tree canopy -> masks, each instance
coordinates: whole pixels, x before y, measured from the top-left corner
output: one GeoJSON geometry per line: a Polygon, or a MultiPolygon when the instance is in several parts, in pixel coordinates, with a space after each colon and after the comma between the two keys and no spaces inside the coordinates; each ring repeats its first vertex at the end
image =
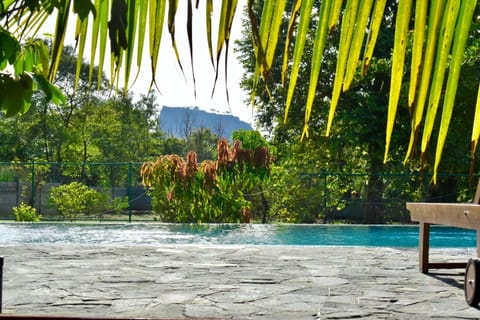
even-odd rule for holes
{"type": "MultiPolygon", "coordinates": [[[[187,34],[190,46],[190,55],[193,60],[192,42],[194,35],[191,20],[204,15],[211,62],[217,73],[222,64],[227,64],[233,18],[240,13],[238,0],[222,0],[220,7],[213,6],[221,2],[187,0],[186,11],[178,10],[178,1],[136,0],[68,0],[64,1],[46,0],[1,0],[0,7],[0,107],[7,115],[26,112],[30,104],[33,90],[39,89],[45,92],[48,98],[59,104],[64,103],[64,97],[52,83],[57,72],[69,20],[73,17],[77,19],[75,34],[79,57],[83,57],[86,41],[91,43],[90,61],[99,60],[99,69],[103,71],[108,39],[112,61],[112,81],[118,82],[122,70],[125,82],[134,77],[131,66],[141,64],[141,57],[148,55],[151,61],[152,85],[155,84],[156,69],[163,30],[167,29],[179,63],[176,35],[179,31],[187,34]],[[44,43],[35,39],[36,33],[50,15],[56,18],[52,49],[48,50],[44,43]],[[178,14],[186,17],[186,28],[175,24],[178,14]],[[218,21],[213,20],[212,10],[219,10],[218,21]],[[148,44],[148,52],[144,52],[144,43],[148,44]],[[216,48],[213,40],[216,34],[216,48]]],[[[433,128],[437,127],[439,131],[436,149],[435,172],[440,161],[446,137],[452,118],[461,67],[465,62],[465,49],[467,42],[471,40],[472,30],[479,30],[480,10],[476,0],[435,0],[425,1],[399,0],[394,17],[395,30],[387,115],[385,160],[387,156],[404,78],[409,77],[409,98],[411,137],[406,157],[410,156],[415,141],[421,136],[422,154],[427,149],[433,128]],[[410,53],[407,49],[409,34],[413,34],[413,45],[410,53]],[[437,114],[441,115],[440,123],[436,124],[437,114]]],[[[334,84],[330,99],[326,136],[330,133],[341,93],[350,90],[357,70],[367,70],[375,52],[375,46],[385,11],[386,0],[348,0],[344,1],[324,0],[297,0],[292,3],[287,40],[283,48],[277,48],[281,22],[287,4],[287,0],[246,0],[256,61],[255,82],[262,77],[267,91],[270,70],[274,64],[283,64],[283,83],[286,89],[285,119],[287,119],[301,68],[302,57],[311,18],[318,15],[310,75],[301,75],[309,78],[303,133],[308,137],[310,116],[313,108],[328,33],[337,29],[340,33],[334,84]],[[284,51],[283,61],[274,60],[276,49],[284,51]],[[261,15],[255,15],[254,5],[262,5],[261,15]]],[[[480,134],[480,90],[479,86],[474,118],[471,139],[473,159],[480,134]]],[[[473,59],[479,58],[478,47],[473,59]]]]}

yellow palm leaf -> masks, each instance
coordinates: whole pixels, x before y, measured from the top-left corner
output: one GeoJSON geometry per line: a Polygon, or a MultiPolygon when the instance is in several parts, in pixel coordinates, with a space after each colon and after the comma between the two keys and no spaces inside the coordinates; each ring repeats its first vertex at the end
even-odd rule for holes
{"type": "Polygon", "coordinates": [[[359,58],[361,51],[364,37],[367,26],[368,20],[369,20],[373,4],[373,0],[361,0],[357,16],[358,18],[355,24],[354,32],[350,48],[347,64],[343,87],[343,91],[347,91],[350,87],[353,81],[357,66],[359,62],[359,58]]]}
{"type": "Polygon", "coordinates": [[[343,83],[349,51],[354,29],[359,1],[357,0],[348,0],[346,6],[342,21],[338,58],[336,68],[334,84],[327,125],[326,135],[329,136],[335,113],[338,103],[343,83]]]}
{"type": "Polygon", "coordinates": [[[314,2],[313,0],[304,0],[301,6],[300,19],[296,37],[295,48],[294,48],[292,68],[290,74],[286,102],[286,106],[285,110],[284,121],[286,122],[293,95],[295,89],[296,83],[298,77],[300,64],[302,57],[304,49],[309,28],[312,7],[314,2]]]}
{"type": "Polygon", "coordinates": [[[414,40],[413,39],[412,57],[410,79],[410,83],[408,99],[408,105],[412,110],[415,98],[415,93],[422,63],[423,52],[423,48],[425,40],[425,29],[427,14],[428,5],[428,1],[416,1],[415,18],[415,28],[413,36],[414,40]]]}
{"type": "Polygon", "coordinates": [[[423,60],[422,74],[418,89],[415,93],[416,98],[413,110],[412,111],[412,118],[411,123],[412,125],[409,146],[405,157],[405,161],[409,158],[413,150],[419,128],[423,118],[424,108],[425,102],[431,82],[430,82],[433,66],[440,23],[443,16],[445,5],[445,0],[432,0],[430,3],[430,7],[427,38],[426,48],[423,60]]]}
{"type": "Polygon", "coordinates": [[[291,17],[289,22],[288,31],[285,43],[283,58],[282,71],[282,85],[285,86],[286,84],[287,72],[290,54],[290,44],[292,39],[295,26],[295,22],[300,11],[302,0],[295,0],[295,1],[292,7],[291,17]]]}
{"type": "Polygon", "coordinates": [[[312,58],[310,79],[305,112],[305,122],[302,136],[308,136],[308,124],[310,117],[320,72],[325,43],[326,41],[328,29],[328,17],[330,13],[332,2],[332,0],[325,0],[321,2],[320,13],[320,17],[318,22],[312,58]]]}
{"type": "Polygon", "coordinates": [[[383,16],[386,3],[386,0],[377,0],[373,9],[373,13],[371,18],[366,47],[365,47],[363,60],[362,73],[362,77],[366,74],[368,67],[372,57],[375,46],[376,41],[378,37],[379,32],[383,16]]]}
{"type": "Polygon", "coordinates": [[[411,0],[400,0],[396,19],[394,43],[394,47],[392,60],[391,81],[388,109],[386,137],[386,142],[384,160],[386,162],[392,134],[399,99],[403,76],[405,61],[405,55],[407,43],[408,29],[412,4],[411,0]]]}
{"type": "Polygon", "coordinates": [[[480,84],[479,87],[477,97],[474,120],[473,125],[472,136],[471,140],[472,142],[471,146],[472,145],[471,149],[472,159],[474,158],[474,154],[475,154],[478,143],[478,141],[480,137],[480,84]]]}
{"type": "MultiPolygon", "coordinates": [[[[434,183],[436,183],[436,177],[446,138],[449,125],[452,117],[456,92],[460,75],[460,72],[463,61],[463,56],[474,11],[476,0],[474,1],[463,1],[462,4],[454,32],[455,37],[451,54],[450,66],[447,85],[445,93],[442,115],[436,151],[434,170],[434,183]]],[[[472,134],[472,143],[478,140],[478,118],[474,122],[474,126],[472,134]]],[[[445,14],[452,14],[450,11],[445,14]]],[[[478,100],[477,102],[477,112],[478,110],[478,100]]],[[[477,118],[478,114],[474,116],[477,118]]]]}
{"type": "MultiPolygon", "coordinates": [[[[448,0],[442,23],[440,30],[441,37],[439,39],[437,49],[437,55],[434,68],[426,115],[424,125],[421,147],[422,154],[426,153],[427,146],[431,136],[433,129],[444,82],[444,79],[448,61],[447,60],[450,54],[451,46],[455,30],[455,26],[460,6],[460,2],[457,0],[448,0]]],[[[462,61],[460,56],[460,63],[462,61]]]]}

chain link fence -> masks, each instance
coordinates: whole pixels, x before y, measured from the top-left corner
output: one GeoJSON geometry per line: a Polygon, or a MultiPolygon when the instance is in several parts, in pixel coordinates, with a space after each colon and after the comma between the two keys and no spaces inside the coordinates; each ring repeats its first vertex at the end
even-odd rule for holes
{"type": "MultiPolygon", "coordinates": [[[[436,186],[431,183],[431,176],[417,173],[388,173],[376,174],[319,172],[298,174],[290,179],[291,186],[284,186],[276,190],[274,186],[267,186],[267,190],[259,191],[266,194],[259,202],[268,199],[270,209],[267,217],[256,216],[258,221],[287,221],[282,216],[282,210],[288,214],[297,209],[301,216],[295,222],[320,222],[343,221],[355,223],[381,223],[396,222],[407,223],[411,220],[405,206],[405,202],[467,202],[471,200],[475,191],[478,176],[471,177],[467,174],[439,174],[436,186]],[[289,202],[296,207],[288,207],[289,202]]],[[[91,213],[78,213],[75,219],[88,220],[129,221],[155,221],[157,216],[151,213],[151,200],[142,184],[140,173],[142,162],[116,163],[62,163],[32,162],[26,163],[14,162],[0,163],[0,220],[14,220],[13,208],[23,203],[31,205],[42,215],[42,220],[63,220],[67,218],[56,209],[51,200],[51,189],[74,182],[79,182],[105,195],[112,201],[116,198],[126,199],[127,205],[119,213],[108,210],[91,213]]]]}

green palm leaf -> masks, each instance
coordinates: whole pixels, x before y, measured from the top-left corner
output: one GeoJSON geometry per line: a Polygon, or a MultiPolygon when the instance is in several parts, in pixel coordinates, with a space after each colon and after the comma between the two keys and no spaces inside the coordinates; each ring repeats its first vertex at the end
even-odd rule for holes
{"type": "Polygon", "coordinates": [[[369,31],[368,34],[367,43],[365,47],[362,65],[362,77],[366,74],[369,64],[371,60],[380,29],[386,3],[386,0],[376,0],[375,5],[373,9],[373,13],[371,18],[369,31]]]}
{"type": "Polygon", "coordinates": [[[427,15],[428,3],[427,1],[416,1],[415,18],[415,28],[413,36],[414,40],[413,39],[412,57],[410,79],[410,83],[408,99],[408,104],[411,110],[413,108],[419,75],[421,66],[422,66],[423,48],[425,40],[425,28],[427,15]]]}
{"type": "Polygon", "coordinates": [[[303,52],[305,45],[310,22],[311,12],[314,1],[312,0],[304,0],[301,6],[300,19],[296,37],[295,48],[294,48],[292,69],[291,69],[288,88],[287,94],[285,111],[284,120],[286,122],[294,91],[299,72],[300,63],[302,58],[303,52]]]}
{"type": "Polygon", "coordinates": [[[425,101],[431,82],[431,77],[436,49],[437,40],[439,31],[439,27],[445,7],[445,0],[431,0],[430,7],[426,48],[423,60],[422,74],[419,86],[415,93],[416,98],[415,100],[415,104],[411,112],[412,116],[411,124],[412,124],[410,140],[408,149],[405,158],[406,161],[413,151],[418,131],[423,117],[425,101]]]}
{"type": "Polygon", "coordinates": [[[312,66],[312,70],[310,75],[310,79],[305,112],[305,117],[304,128],[302,134],[302,140],[304,136],[308,137],[308,125],[312,109],[319,76],[320,72],[325,43],[326,42],[328,27],[328,17],[330,13],[332,2],[332,0],[325,0],[321,2],[320,13],[320,17],[318,22],[311,64],[312,66]]]}
{"type": "Polygon", "coordinates": [[[386,137],[386,142],[384,160],[385,162],[387,160],[390,143],[398,104],[404,71],[406,46],[407,46],[408,29],[412,4],[411,0],[399,0],[399,9],[397,13],[395,29],[394,46],[392,61],[391,82],[388,109],[386,137]]]}
{"type": "MultiPolygon", "coordinates": [[[[476,0],[472,1],[463,1],[456,23],[456,28],[454,25],[454,33],[455,37],[452,50],[448,80],[445,93],[442,115],[436,151],[434,170],[434,183],[436,183],[436,179],[438,168],[443,150],[449,125],[452,117],[456,92],[459,80],[461,67],[463,60],[463,56],[474,11],[475,10],[476,0]]],[[[472,133],[472,143],[478,141],[478,119],[474,120],[474,127],[472,133]]],[[[477,118],[478,114],[478,99],[477,101],[477,111],[475,117],[477,118]]]]}
{"type": "Polygon", "coordinates": [[[358,0],[348,0],[346,6],[342,22],[340,41],[338,52],[338,57],[336,69],[331,104],[328,118],[326,135],[329,136],[331,129],[336,109],[342,88],[350,47],[351,41],[353,34],[359,2],[358,0]]]}
{"type": "Polygon", "coordinates": [[[302,0],[295,0],[294,5],[293,3],[291,15],[289,23],[287,36],[285,42],[284,52],[283,56],[282,73],[282,85],[285,86],[286,84],[287,72],[290,55],[290,45],[292,40],[295,27],[296,20],[299,14],[302,2],[302,0]]]}
{"type": "MultiPolygon", "coordinates": [[[[451,47],[455,29],[455,26],[460,6],[460,2],[457,0],[448,0],[442,23],[440,30],[441,37],[439,38],[438,45],[437,55],[434,68],[427,109],[423,132],[421,147],[422,154],[426,153],[427,146],[431,136],[433,129],[444,82],[444,79],[451,47]]],[[[460,56],[460,64],[462,60],[460,56]]]]}

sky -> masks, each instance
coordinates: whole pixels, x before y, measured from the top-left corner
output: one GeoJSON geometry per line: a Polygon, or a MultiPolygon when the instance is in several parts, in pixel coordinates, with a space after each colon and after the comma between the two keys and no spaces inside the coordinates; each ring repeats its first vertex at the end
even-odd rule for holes
{"type": "MultiPolygon", "coordinates": [[[[181,71],[173,50],[170,35],[166,24],[163,31],[156,75],[157,84],[160,91],[157,95],[157,102],[159,106],[182,107],[198,107],[203,110],[224,113],[229,113],[252,125],[254,121],[251,105],[247,102],[248,98],[247,94],[240,89],[239,85],[243,72],[243,68],[235,57],[233,41],[241,36],[241,22],[246,0],[238,0],[236,15],[233,25],[228,56],[228,87],[230,104],[228,104],[225,88],[224,61],[222,56],[218,79],[214,94],[212,95],[215,75],[215,71],[210,61],[206,36],[205,7],[205,1],[201,1],[198,9],[194,9],[193,34],[194,66],[196,81],[196,98],[194,91],[190,54],[186,29],[186,9],[187,1],[178,1],[178,9],[176,19],[176,40],[185,76],[181,71]]],[[[130,90],[136,95],[147,94],[151,79],[151,73],[150,60],[148,56],[148,37],[145,42],[144,55],[138,79],[133,83],[133,78],[129,85],[130,90]]],[[[221,9],[221,0],[213,1],[214,9],[212,17],[212,40],[215,52],[216,48],[218,16],[221,9]]],[[[65,44],[74,46],[74,31],[75,19],[70,19],[70,23],[65,40],[65,44]]],[[[40,33],[49,32],[56,26],[53,18],[40,33]]],[[[105,65],[105,74],[110,75],[110,69],[109,55],[107,54],[105,65]]],[[[91,52],[87,42],[85,49],[85,54],[91,52]]],[[[132,74],[135,75],[137,70],[132,66],[132,74]]]]}

